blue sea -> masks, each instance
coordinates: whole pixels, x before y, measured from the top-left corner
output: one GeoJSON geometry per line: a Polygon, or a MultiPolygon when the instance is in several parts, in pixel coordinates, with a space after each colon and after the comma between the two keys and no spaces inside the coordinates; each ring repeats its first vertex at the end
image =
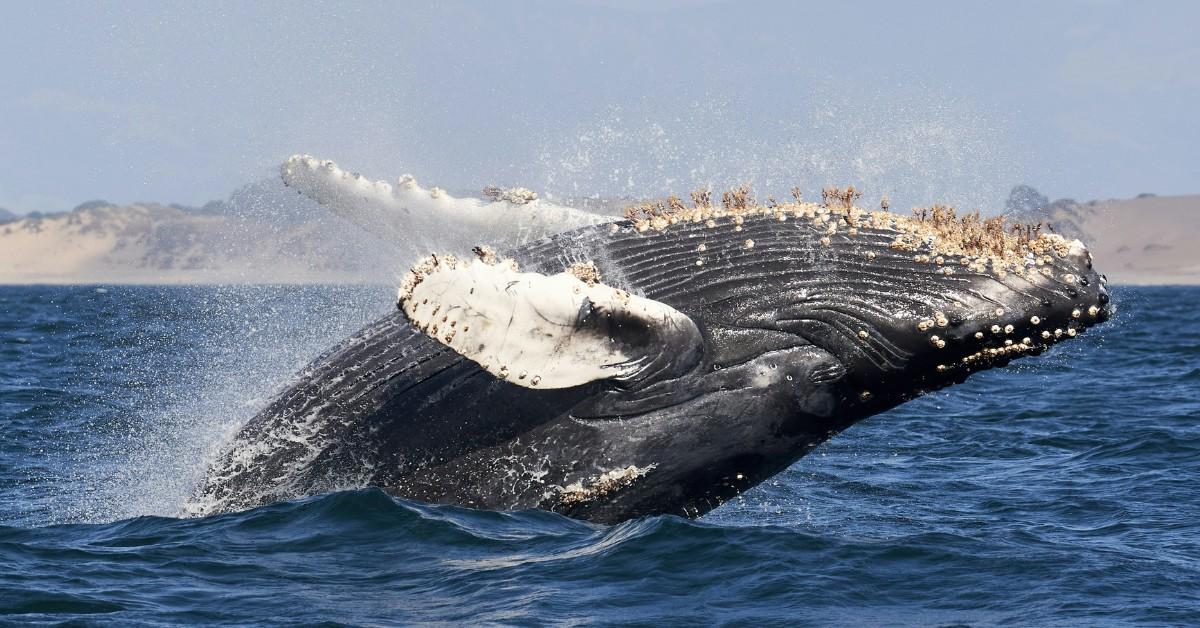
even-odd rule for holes
{"type": "Polygon", "coordinates": [[[418,623],[693,625],[1200,625],[1200,289],[1118,287],[1116,319],[1044,355],[987,373],[854,426],[775,478],[696,522],[666,515],[603,527],[539,511],[496,513],[412,503],[366,488],[201,519],[178,518],[181,505],[216,449],[307,361],[390,307],[391,287],[0,287],[0,622],[87,625],[388,625],[418,623]]]}

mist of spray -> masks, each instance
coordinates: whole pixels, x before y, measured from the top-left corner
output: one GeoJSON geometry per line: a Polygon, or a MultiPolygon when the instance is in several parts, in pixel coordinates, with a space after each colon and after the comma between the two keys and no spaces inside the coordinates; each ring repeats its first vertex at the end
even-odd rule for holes
{"type": "Polygon", "coordinates": [[[672,193],[685,197],[691,190],[706,187],[719,190],[749,182],[762,199],[771,194],[780,199],[790,198],[790,188],[798,185],[808,198],[818,198],[822,187],[854,185],[875,202],[886,195],[896,209],[940,203],[987,212],[1000,209],[1010,189],[1025,179],[1025,149],[1012,135],[1002,114],[986,111],[967,100],[925,91],[881,94],[847,88],[819,86],[784,119],[758,120],[721,97],[688,105],[677,115],[664,116],[613,109],[600,119],[581,125],[561,138],[545,138],[535,159],[541,171],[539,184],[550,197],[569,198],[609,196],[631,199],[663,197],[672,193]]]}

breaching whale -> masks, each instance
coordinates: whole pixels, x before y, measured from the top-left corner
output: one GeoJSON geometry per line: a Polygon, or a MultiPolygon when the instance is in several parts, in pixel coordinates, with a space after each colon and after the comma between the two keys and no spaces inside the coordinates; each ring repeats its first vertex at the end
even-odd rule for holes
{"type": "Polygon", "coordinates": [[[821,202],[755,203],[744,188],[713,202],[708,193],[635,207],[621,220],[569,229],[499,254],[482,245],[470,256],[433,255],[416,264],[401,283],[396,309],[316,360],[236,436],[213,464],[188,507],[191,514],[211,514],[339,489],[377,486],[398,497],[497,510],[541,508],[604,524],[656,513],[697,517],[786,468],[819,444],[864,418],[1011,360],[1039,353],[1110,317],[1109,293],[1082,242],[938,206],[909,216],[858,208],[854,190],[827,190],[821,202]]]}

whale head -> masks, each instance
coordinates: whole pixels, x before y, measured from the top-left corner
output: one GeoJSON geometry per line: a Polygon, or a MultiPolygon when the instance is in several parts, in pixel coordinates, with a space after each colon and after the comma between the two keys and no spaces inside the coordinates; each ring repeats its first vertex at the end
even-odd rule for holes
{"type": "Polygon", "coordinates": [[[637,479],[641,487],[596,503],[570,503],[564,512],[604,520],[607,512],[654,512],[654,504],[688,492],[685,513],[701,513],[782,470],[823,441],[856,422],[924,394],[964,381],[972,374],[1042,353],[1108,319],[1113,311],[1104,276],[1096,271],[1086,246],[1032,226],[1016,225],[938,207],[908,217],[886,212],[866,212],[848,203],[829,202],[693,211],[663,220],[660,214],[636,219],[608,243],[606,256],[627,261],[621,277],[631,289],[669,304],[695,321],[703,338],[703,356],[688,370],[645,385],[612,388],[593,395],[572,410],[573,416],[588,421],[617,421],[613,438],[648,444],[621,460],[638,469],[654,468],[637,479]],[[672,281],[665,280],[668,264],[676,264],[672,281]]]}

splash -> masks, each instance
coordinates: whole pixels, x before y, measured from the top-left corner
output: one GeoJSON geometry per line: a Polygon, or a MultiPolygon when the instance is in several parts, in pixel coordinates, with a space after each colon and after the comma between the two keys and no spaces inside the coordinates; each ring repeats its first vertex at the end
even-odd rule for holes
{"type": "Polygon", "coordinates": [[[92,371],[91,382],[75,382],[80,389],[95,389],[94,410],[78,407],[77,412],[97,412],[78,435],[69,435],[69,451],[58,452],[53,490],[63,496],[55,506],[34,518],[36,523],[112,521],[142,515],[177,516],[220,448],[312,358],[388,308],[388,291],[370,287],[211,287],[184,288],[119,287],[94,297],[103,307],[80,321],[100,333],[93,342],[103,347],[93,356],[85,356],[83,368],[92,371]]]}
{"type": "Polygon", "coordinates": [[[745,183],[782,198],[797,181],[807,196],[814,196],[827,186],[851,184],[889,197],[897,207],[922,206],[940,202],[968,209],[1000,207],[1013,184],[1026,179],[1027,150],[1016,140],[1003,113],[989,110],[965,97],[922,86],[909,90],[876,91],[832,80],[812,86],[808,101],[797,103],[789,115],[765,120],[752,116],[723,96],[683,105],[678,115],[666,116],[614,108],[598,119],[544,139],[535,159],[541,170],[541,187],[550,198],[616,197],[627,200],[664,197],[675,189],[724,189],[745,183]]]}

